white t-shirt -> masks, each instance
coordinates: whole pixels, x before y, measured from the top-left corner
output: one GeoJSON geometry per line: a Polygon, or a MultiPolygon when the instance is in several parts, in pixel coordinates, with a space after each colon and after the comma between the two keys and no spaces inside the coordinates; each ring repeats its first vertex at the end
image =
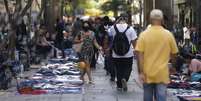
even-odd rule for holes
{"type": "MultiPolygon", "coordinates": [[[[127,37],[129,42],[133,41],[133,40],[137,39],[137,34],[135,30],[131,27],[126,31],[126,35],[127,37]]],[[[113,50],[112,57],[115,58],[129,58],[134,56],[133,52],[134,50],[132,45],[131,43],[129,51],[128,52],[128,53],[123,56],[118,56],[113,50]]],[[[118,28],[119,32],[124,32],[126,29],[128,25],[129,24],[116,24],[117,28],[118,28]]],[[[116,32],[114,28],[114,26],[112,26],[108,31],[110,36],[112,36],[114,38],[116,34],[116,32]]]]}
{"type": "Polygon", "coordinates": [[[190,39],[190,30],[186,27],[183,28],[184,35],[184,39],[190,39]]]}

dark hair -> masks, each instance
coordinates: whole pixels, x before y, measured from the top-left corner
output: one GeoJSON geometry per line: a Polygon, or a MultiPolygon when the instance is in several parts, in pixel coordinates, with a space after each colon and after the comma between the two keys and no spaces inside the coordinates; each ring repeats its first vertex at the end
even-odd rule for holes
{"type": "Polygon", "coordinates": [[[85,31],[85,32],[89,30],[90,30],[91,25],[90,24],[88,21],[84,21],[83,24],[82,29],[83,27],[83,31],[85,31]]]}
{"type": "Polygon", "coordinates": [[[123,20],[127,22],[128,20],[128,14],[124,13],[123,12],[120,16],[120,19],[123,20]]]}
{"type": "Polygon", "coordinates": [[[109,20],[110,20],[108,16],[104,16],[103,19],[104,22],[109,22],[109,20]]]}

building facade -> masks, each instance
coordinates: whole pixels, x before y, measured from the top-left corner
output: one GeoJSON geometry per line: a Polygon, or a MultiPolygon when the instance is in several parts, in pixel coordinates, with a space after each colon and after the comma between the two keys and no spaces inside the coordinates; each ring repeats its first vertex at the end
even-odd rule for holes
{"type": "Polygon", "coordinates": [[[197,27],[198,31],[201,32],[201,11],[200,13],[201,5],[201,0],[175,0],[174,6],[175,6],[174,12],[175,11],[177,11],[173,13],[178,16],[178,20],[180,24],[184,26],[187,25],[193,26],[197,27]]]}
{"type": "Polygon", "coordinates": [[[164,25],[168,28],[170,29],[172,26],[173,22],[174,21],[170,19],[173,19],[174,14],[173,10],[174,12],[173,5],[173,0],[144,0],[144,26],[146,26],[150,23],[149,20],[149,15],[151,10],[155,8],[156,9],[161,9],[163,11],[164,15],[165,22],[164,25]]]}

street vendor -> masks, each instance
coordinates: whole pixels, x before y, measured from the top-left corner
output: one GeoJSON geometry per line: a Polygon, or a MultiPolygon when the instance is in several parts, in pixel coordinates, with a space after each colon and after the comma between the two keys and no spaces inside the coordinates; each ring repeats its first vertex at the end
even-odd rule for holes
{"type": "Polygon", "coordinates": [[[189,67],[190,72],[194,73],[201,72],[201,60],[199,59],[192,59],[190,64],[189,67]]]}
{"type": "Polygon", "coordinates": [[[73,37],[72,39],[71,34],[69,30],[65,30],[62,32],[64,37],[63,38],[61,48],[62,46],[62,57],[65,58],[65,51],[70,50],[68,51],[72,50],[73,42],[73,37]]]}

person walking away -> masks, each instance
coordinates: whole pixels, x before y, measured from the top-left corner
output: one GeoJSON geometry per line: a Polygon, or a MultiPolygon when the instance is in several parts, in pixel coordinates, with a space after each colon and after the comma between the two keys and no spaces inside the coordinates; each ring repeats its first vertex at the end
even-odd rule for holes
{"type": "Polygon", "coordinates": [[[191,38],[191,40],[195,48],[198,48],[199,42],[199,35],[197,31],[196,27],[192,27],[191,38]]]}
{"type": "Polygon", "coordinates": [[[116,68],[117,76],[117,90],[120,91],[127,91],[127,81],[129,80],[130,74],[132,70],[132,68],[134,52],[133,48],[135,47],[135,40],[137,39],[137,35],[134,29],[127,24],[128,18],[129,17],[125,14],[121,14],[121,15],[118,20],[117,24],[113,25],[109,30],[109,35],[112,36],[113,40],[112,45],[112,56],[114,61],[113,61],[116,68]]]}
{"type": "Polygon", "coordinates": [[[183,29],[180,23],[177,21],[179,19],[176,17],[175,16],[174,21],[172,32],[173,33],[177,43],[177,45],[182,45],[183,39],[184,35],[183,37],[183,29]]]}
{"type": "Polygon", "coordinates": [[[73,25],[72,31],[72,35],[74,39],[81,30],[82,28],[82,23],[79,17],[77,18],[76,19],[76,20],[73,25]]]}
{"type": "Polygon", "coordinates": [[[144,92],[144,101],[166,101],[167,91],[166,92],[167,85],[169,82],[169,74],[168,63],[171,57],[174,58],[178,52],[178,50],[176,42],[172,33],[167,30],[163,27],[162,26],[163,19],[163,15],[162,11],[158,9],[153,9],[150,14],[151,26],[143,32],[140,35],[138,40],[137,41],[136,47],[135,49],[137,53],[138,64],[139,76],[140,80],[143,84],[144,92]]]}
{"type": "MultiPolygon", "coordinates": [[[[102,46],[102,44],[100,44],[104,41],[100,42],[99,38],[100,32],[99,28],[101,24],[101,19],[102,18],[98,17],[96,19],[95,17],[94,27],[93,25],[94,29],[93,27],[95,33],[95,37],[99,45],[102,46]]],[[[93,56],[91,65],[92,69],[96,69],[96,65],[99,53],[98,49],[95,48],[97,46],[94,45],[94,55],[93,56]]]]}
{"type": "Polygon", "coordinates": [[[90,30],[90,26],[89,22],[85,21],[83,24],[83,32],[81,32],[79,36],[79,33],[75,39],[75,43],[82,43],[80,53],[80,61],[84,61],[86,65],[86,69],[85,67],[81,76],[81,79],[84,80],[84,76],[86,72],[87,73],[90,85],[92,83],[93,83],[91,75],[91,68],[90,68],[94,52],[93,45],[95,45],[97,49],[102,50],[102,47],[99,45],[98,44],[95,38],[94,32],[90,30]]]}
{"type": "Polygon", "coordinates": [[[114,65],[112,59],[112,51],[111,49],[112,39],[113,38],[108,35],[108,28],[112,26],[113,25],[108,16],[105,16],[104,18],[103,16],[102,23],[99,28],[99,37],[97,37],[97,41],[99,38],[99,42],[97,42],[103,46],[103,49],[105,57],[105,67],[104,67],[106,71],[106,74],[109,75],[110,75],[111,79],[110,77],[110,81],[113,81],[111,82],[115,81],[115,78],[116,74],[114,65]],[[102,39],[101,37],[102,35],[102,39]]]}

